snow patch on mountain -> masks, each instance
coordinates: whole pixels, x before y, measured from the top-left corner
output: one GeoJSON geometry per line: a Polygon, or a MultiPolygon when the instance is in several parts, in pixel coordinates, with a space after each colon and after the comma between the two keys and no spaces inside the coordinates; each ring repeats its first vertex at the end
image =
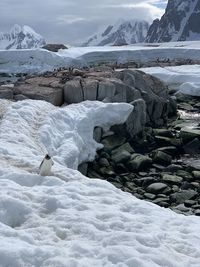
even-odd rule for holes
{"type": "Polygon", "coordinates": [[[31,27],[27,26],[26,25],[22,27],[16,24],[11,29],[8,33],[0,33],[0,49],[4,50],[5,48],[6,50],[13,49],[32,49],[40,47],[44,45],[45,41],[43,37],[39,34],[34,31],[31,27]]]}
{"type": "Polygon", "coordinates": [[[107,45],[112,46],[117,46],[131,44],[138,43],[142,43],[144,40],[146,36],[149,26],[148,22],[144,21],[128,20],[127,21],[120,19],[117,23],[113,25],[109,25],[103,32],[100,32],[89,38],[83,45],[84,46],[103,46],[107,45]]]}

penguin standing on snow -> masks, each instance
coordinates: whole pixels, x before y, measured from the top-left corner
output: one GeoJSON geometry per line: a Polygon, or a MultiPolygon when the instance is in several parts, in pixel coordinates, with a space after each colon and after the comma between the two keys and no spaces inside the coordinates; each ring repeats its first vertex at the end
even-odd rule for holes
{"type": "Polygon", "coordinates": [[[47,153],[44,158],[39,167],[39,174],[42,176],[47,176],[51,174],[51,167],[52,167],[54,163],[50,156],[47,153]]]}

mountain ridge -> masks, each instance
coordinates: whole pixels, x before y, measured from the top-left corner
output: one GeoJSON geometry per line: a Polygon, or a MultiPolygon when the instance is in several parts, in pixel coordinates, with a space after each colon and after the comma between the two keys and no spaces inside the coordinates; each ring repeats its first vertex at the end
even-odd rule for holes
{"type": "Polygon", "coordinates": [[[143,20],[140,21],[136,20],[125,20],[121,19],[116,23],[112,25],[107,26],[103,31],[96,34],[90,37],[87,41],[82,44],[82,46],[102,46],[109,45],[118,46],[143,42],[145,39],[149,26],[148,22],[147,22],[143,20]]]}
{"type": "Polygon", "coordinates": [[[30,49],[37,48],[42,46],[46,43],[44,38],[39,34],[35,32],[32,28],[26,25],[22,26],[15,24],[8,33],[0,33],[0,49],[6,50],[13,49],[30,49]]]}
{"type": "Polygon", "coordinates": [[[183,41],[189,41],[200,40],[200,29],[198,26],[200,23],[200,0],[169,0],[164,14],[159,21],[159,19],[154,20],[149,28],[145,42],[150,43],[158,42],[183,41]]]}

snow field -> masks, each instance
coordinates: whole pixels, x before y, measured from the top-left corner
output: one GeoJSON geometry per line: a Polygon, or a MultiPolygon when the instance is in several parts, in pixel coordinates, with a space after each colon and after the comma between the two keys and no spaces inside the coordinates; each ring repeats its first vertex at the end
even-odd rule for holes
{"type": "Polygon", "coordinates": [[[76,169],[79,163],[87,159],[93,160],[95,153],[95,149],[102,147],[94,141],[92,137],[94,126],[108,127],[112,124],[122,123],[127,118],[133,107],[128,104],[109,104],[87,101],[80,104],[72,105],[62,108],[57,108],[46,102],[29,100],[13,103],[0,99],[0,106],[4,106],[1,112],[0,129],[0,232],[1,239],[0,248],[0,267],[94,267],[115,267],[199,267],[200,257],[200,241],[199,236],[200,226],[198,217],[178,215],[171,211],[137,199],[129,194],[117,189],[105,181],[87,178],[80,174],[76,169]],[[55,163],[52,169],[52,176],[42,177],[37,174],[38,167],[47,150],[51,154],[55,163]]]}
{"type": "Polygon", "coordinates": [[[144,71],[144,72],[154,76],[165,82],[171,88],[175,89],[180,92],[186,94],[194,96],[200,96],[200,65],[184,65],[180,66],[170,67],[166,67],[160,68],[162,67],[141,68],[140,70],[144,71]]]}

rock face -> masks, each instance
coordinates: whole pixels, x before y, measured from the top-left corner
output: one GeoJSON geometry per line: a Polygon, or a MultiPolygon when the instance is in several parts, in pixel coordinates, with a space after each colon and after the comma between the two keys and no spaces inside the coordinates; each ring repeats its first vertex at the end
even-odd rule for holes
{"type": "Polygon", "coordinates": [[[87,73],[86,77],[75,77],[74,79],[67,82],[64,87],[64,99],[68,104],[80,102],[86,100],[98,100],[108,102],[125,102],[133,104],[135,108],[127,121],[127,128],[131,136],[135,135],[143,129],[145,124],[148,124],[160,126],[164,124],[167,118],[168,112],[169,100],[167,87],[159,80],[140,71],[124,70],[120,72],[108,70],[106,77],[98,75],[101,72],[94,72],[87,73]]]}
{"type": "Polygon", "coordinates": [[[200,0],[169,0],[165,13],[160,20],[158,19],[154,20],[148,31],[148,33],[146,38],[146,42],[150,43],[159,42],[182,41],[196,40],[200,40],[200,30],[199,26],[200,20],[200,0]]]}
{"type": "Polygon", "coordinates": [[[7,33],[0,33],[0,49],[6,49],[4,50],[13,49],[28,49],[37,48],[42,46],[45,45],[45,41],[43,37],[37,33],[31,28],[28,26],[24,26],[22,27],[18,25],[14,25],[14,27],[7,33]]]}
{"type": "Polygon", "coordinates": [[[113,45],[117,46],[130,44],[139,43],[143,42],[146,36],[149,26],[148,22],[144,21],[126,21],[120,20],[114,25],[110,25],[106,28],[104,32],[95,35],[82,45],[83,46],[98,46],[113,45]]]}

